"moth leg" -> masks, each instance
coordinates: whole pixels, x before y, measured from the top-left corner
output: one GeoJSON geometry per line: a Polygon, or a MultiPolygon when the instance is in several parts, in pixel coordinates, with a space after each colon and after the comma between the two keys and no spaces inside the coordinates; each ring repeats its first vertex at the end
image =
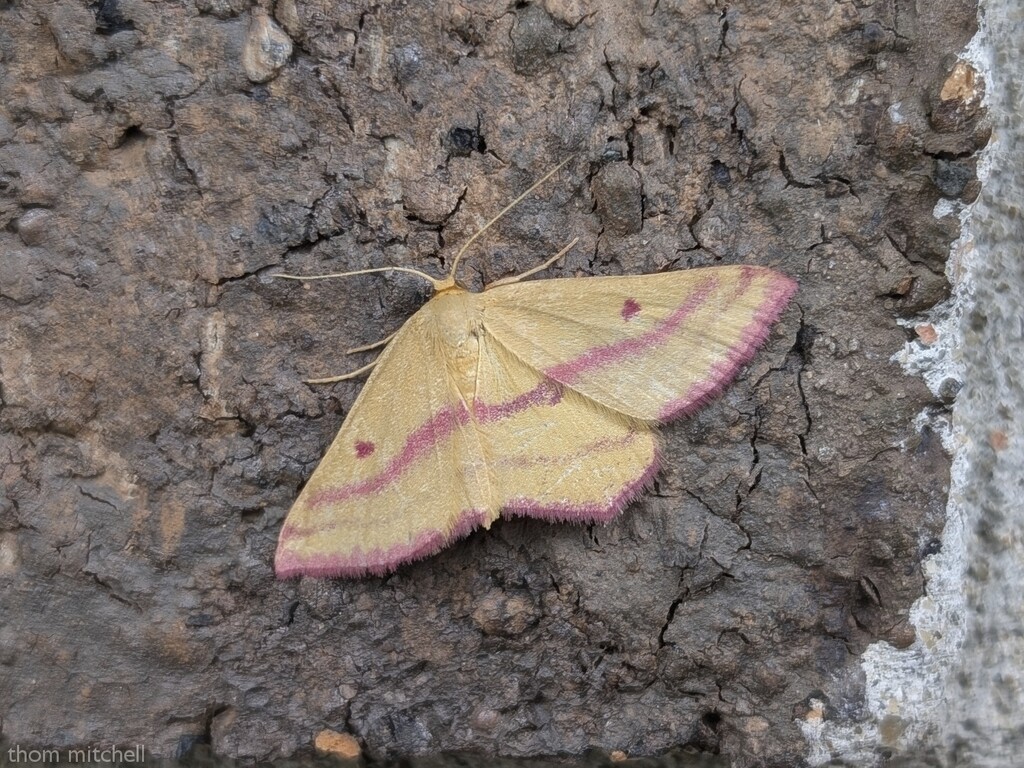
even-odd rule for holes
{"type": "Polygon", "coordinates": [[[336,376],[330,377],[304,380],[308,384],[324,384],[333,383],[350,379],[355,378],[372,369],[377,364],[378,360],[374,360],[369,364],[348,373],[336,376]]]}
{"type": "Polygon", "coordinates": [[[510,284],[518,282],[525,278],[544,270],[557,261],[576,245],[579,239],[578,237],[572,240],[569,244],[548,260],[542,264],[518,275],[502,278],[489,284],[484,290],[488,290],[497,286],[510,284]]]}
{"type": "MultiPolygon", "coordinates": [[[[322,384],[333,383],[357,377],[373,368],[376,364],[378,360],[374,360],[369,364],[351,372],[337,376],[305,380],[306,384],[322,384]]],[[[367,351],[386,345],[397,335],[398,331],[396,331],[385,338],[377,342],[347,350],[345,354],[352,354],[360,352],[367,351]]]]}

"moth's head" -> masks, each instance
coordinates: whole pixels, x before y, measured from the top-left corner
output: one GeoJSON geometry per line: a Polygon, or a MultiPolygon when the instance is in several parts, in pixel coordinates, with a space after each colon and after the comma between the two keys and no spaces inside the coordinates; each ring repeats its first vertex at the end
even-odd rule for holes
{"type": "Polygon", "coordinates": [[[456,278],[454,274],[450,274],[441,280],[431,280],[433,287],[435,296],[444,294],[469,292],[470,290],[467,286],[456,278]]]}

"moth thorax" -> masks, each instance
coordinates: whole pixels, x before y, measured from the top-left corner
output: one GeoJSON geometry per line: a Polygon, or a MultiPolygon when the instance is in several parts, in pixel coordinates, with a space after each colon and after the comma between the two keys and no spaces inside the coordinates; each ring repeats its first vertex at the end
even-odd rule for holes
{"type": "Polygon", "coordinates": [[[478,348],[478,339],[482,321],[478,309],[474,307],[469,292],[453,291],[437,295],[428,306],[435,308],[434,319],[436,332],[444,345],[457,355],[467,354],[476,355],[478,348]]]}

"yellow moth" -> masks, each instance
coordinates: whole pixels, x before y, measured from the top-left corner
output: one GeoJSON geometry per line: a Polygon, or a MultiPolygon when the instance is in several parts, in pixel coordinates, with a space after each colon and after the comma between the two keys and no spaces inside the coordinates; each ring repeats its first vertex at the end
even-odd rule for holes
{"type": "Polygon", "coordinates": [[[488,528],[500,515],[582,522],[608,522],[651,482],[659,467],[658,424],[693,412],[715,396],[753,355],[797,288],[787,276],[757,266],[723,266],[636,276],[571,278],[520,282],[562,256],[574,243],[544,264],[521,275],[497,281],[477,294],[457,283],[455,273],[461,254],[485,229],[545,179],[546,175],[478,232],[460,250],[447,277],[441,280],[405,267],[432,283],[435,295],[390,338],[330,448],[293,505],[281,531],[275,561],[277,576],[355,577],[390,572],[403,563],[430,555],[476,528],[488,528]]]}

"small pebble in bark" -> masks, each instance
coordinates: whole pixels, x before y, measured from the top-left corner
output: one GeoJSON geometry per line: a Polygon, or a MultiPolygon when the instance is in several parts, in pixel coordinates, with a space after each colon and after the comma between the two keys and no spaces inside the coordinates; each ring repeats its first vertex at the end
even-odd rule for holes
{"type": "Polygon", "coordinates": [[[359,743],[352,735],[326,729],[321,731],[316,735],[314,743],[315,748],[319,753],[329,755],[346,760],[357,760],[361,754],[361,749],[359,743]]]}
{"type": "Polygon", "coordinates": [[[934,344],[938,337],[935,328],[930,324],[920,324],[915,327],[915,331],[922,342],[927,345],[934,344]]]}
{"type": "Polygon", "coordinates": [[[292,52],[292,42],[288,36],[264,11],[257,9],[253,13],[242,57],[242,64],[248,79],[255,83],[263,83],[273,79],[289,60],[292,52]]]}
{"type": "Polygon", "coordinates": [[[32,246],[41,244],[45,239],[51,225],[53,217],[50,211],[43,209],[29,209],[16,220],[16,225],[18,236],[25,245],[32,246]]]}
{"type": "Polygon", "coordinates": [[[476,129],[453,127],[449,131],[444,140],[444,146],[452,156],[468,157],[473,152],[484,152],[487,147],[483,135],[476,129]]]}
{"type": "Polygon", "coordinates": [[[882,25],[876,21],[872,21],[865,24],[862,30],[862,39],[868,51],[872,53],[877,53],[882,51],[886,46],[888,37],[886,32],[882,25]]]}
{"type": "Polygon", "coordinates": [[[933,99],[930,121],[931,126],[937,131],[946,133],[964,129],[982,113],[982,103],[985,93],[985,84],[983,79],[970,63],[959,59],[933,99]]]}
{"type": "Polygon", "coordinates": [[[618,235],[625,235],[639,233],[642,227],[642,184],[638,173],[625,162],[616,162],[604,166],[594,179],[592,188],[599,216],[605,228],[618,235]]]}
{"type": "Polygon", "coordinates": [[[971,194],[968,188],[972,181],[976,181],[975,170],[970,162],[944,160],[940,158],[936,160],[935,169],[935,184],[944,197],[951,199],[961,198],[966,194],[971,194]]]}

